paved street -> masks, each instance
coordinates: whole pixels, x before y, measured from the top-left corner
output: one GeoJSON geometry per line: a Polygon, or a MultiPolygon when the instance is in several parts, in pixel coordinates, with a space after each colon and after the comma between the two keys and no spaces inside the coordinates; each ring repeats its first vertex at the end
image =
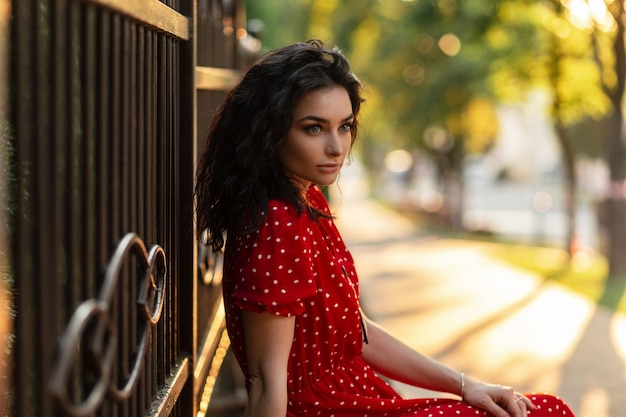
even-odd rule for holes
{"type": "MultiPolygon", "coordinates": [[[[548,391],[563,397],[571,406],[578,417],[626,417],[626,317],[614,314],[553,283],[546,283],[538,277],[510,266],[491,255],[486,244],[440,238],[423,234],[407,220],[368,199],[358,175],[344,175],[340,182],[341,192],[334,192],[332,201],[337,214],[337,223],[356,260],[361,280],[363,306],[367,313],[407,343],[425,353],[478,379],[510,385],[521,391],[548,391]]],[[[405,395],[435,395],[398,384],[397,389],[405,395]]]]}

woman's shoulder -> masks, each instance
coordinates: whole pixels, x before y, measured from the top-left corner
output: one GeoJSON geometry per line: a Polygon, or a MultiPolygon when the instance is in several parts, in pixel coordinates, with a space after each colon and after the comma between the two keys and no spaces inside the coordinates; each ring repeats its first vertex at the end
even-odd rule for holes
{"type": "Polygon", "coordinates": [[[284,217],[298,217],[302,211],[293,203],[284,199],[276,198],[272,198],[268,200],[266,213],[262,213],[267,220],[267,218],[284,217]]]}
{"type": "Polygon", "coordinates": [[[272,235],[296,234],[297,235],[301,234],[310,227],[310,220],[307,209],[298,207],[292,202],[282,199],[275,198],[268,200],[266,212],[262,213],[264,220],[260,225],[259,234],[263,236],[267,234],[272,235]]]}

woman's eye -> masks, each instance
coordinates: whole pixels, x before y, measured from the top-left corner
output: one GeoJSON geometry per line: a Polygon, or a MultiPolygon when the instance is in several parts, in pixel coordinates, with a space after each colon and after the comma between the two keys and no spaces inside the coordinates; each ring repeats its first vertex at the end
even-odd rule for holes
{"type": "Polygon", "coordinates": [[[319,133],[323,130],[322,129],[320,125],[310,125],[312,126],[308,126],[304,129],[309,133],[319,133]]]}
{"type": "Polygon", "coordinates": [[[340,128],[340,131],[347,133],[351,131],[352,129],[352,123],[345,123],[347,124],[343,124],[340,128]]]}

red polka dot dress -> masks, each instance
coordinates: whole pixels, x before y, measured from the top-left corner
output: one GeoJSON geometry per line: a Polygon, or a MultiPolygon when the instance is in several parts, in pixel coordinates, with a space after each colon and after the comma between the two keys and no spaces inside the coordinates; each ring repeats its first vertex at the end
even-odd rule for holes
{"type": "MultiPolygon", "coordinates": [[[[288,365],[288,416],[358,417],[411,416],[431,417],[462,416],[487,416],[484,412],[459,401],[444,399],[403,399],[367,365],[361,356],[363,336],[359,306],[359,284],[353,260],[332,220],[327,218],[314,219],[306,209],[299,217],[292,204],[273,199],[269,203],[264,225],[256,232],[228,237],[226,246],[223,289],[226,309],[227,326],[234,353],[247,380],[249,376],[246,360],[242,318],[242,309],[285,316],[296,316],[294,337],[288,365]]],[[[531,417],[573,416],[566,405],[554,396],[537,395],[531,397],[539,409],[530,413],[531,417]]],[[[318,187],[312,186],[308,193],[309,203],[321,212],[330,213],[326,200],[318,187]]]]}

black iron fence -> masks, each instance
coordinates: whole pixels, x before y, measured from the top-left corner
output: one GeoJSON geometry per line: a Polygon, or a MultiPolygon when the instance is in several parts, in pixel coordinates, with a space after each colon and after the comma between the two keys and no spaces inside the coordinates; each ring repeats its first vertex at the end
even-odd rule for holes
{"type": "Polygon", "coordinates": [[[7,265],[2,268],[3,279],[11,291],[13,342],[10,348],[10,387],[4,399],[12,416],[187,416],[210,414],[215,381],[227,350],[221,301],[220,255],[198,250],[193,223],[193,176],[198,154],[212,114],[247,62],[239,41],[245,36],[242,5],[235,0],[13,0],[10,4],[8,67],[8,120],[3,126],[6,226],[3,233],[8,244],[7,265]]]}

